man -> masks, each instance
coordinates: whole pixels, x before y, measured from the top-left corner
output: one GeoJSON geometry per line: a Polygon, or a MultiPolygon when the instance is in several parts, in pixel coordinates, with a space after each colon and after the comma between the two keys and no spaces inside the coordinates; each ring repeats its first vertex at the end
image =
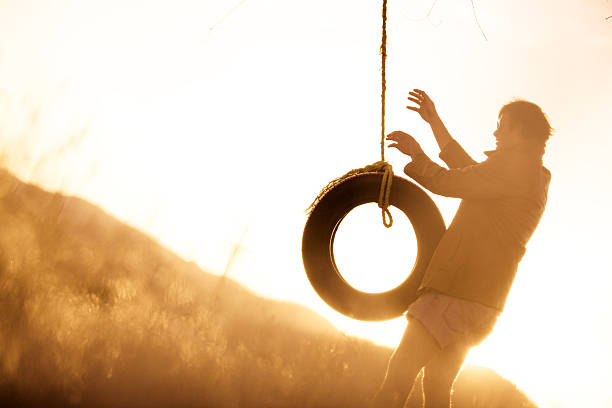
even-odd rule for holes
{"type": "Polygon", "coordinates": [[[423,368],[424,407],[449,407],[452,385],[470,348],[478,344],[489,334],[502,310],[527,242],[537,226],[546,204],[550,173],[542,164],[545,145],[552,130],[546,117],[537,105],[521,100],[511,102],[500,109],[497,128],[494,132],[497,142],[497,149],[486,153],[488,158],[480,164],[473,160],[450,135],[437,113],[434,104],[425,92],[415,89],[408,99],[417,104],[406,108],[419,113],[430,125],[441,151],[440,157],[450,169],[443,168],[429,159],[413,137],[401,131],[392,132],[386,138],[393,142],[390,146],[398,149],[413,160],[404,167],[404,173],[433,193],[462,199],[459,209],[433,255],[419,289],[419,296],[407,311],[408,326],[399,345],[390,359],[384,381],[374,400],[374,406],[389,408],[402,406],[418,373],[423,368]]]}

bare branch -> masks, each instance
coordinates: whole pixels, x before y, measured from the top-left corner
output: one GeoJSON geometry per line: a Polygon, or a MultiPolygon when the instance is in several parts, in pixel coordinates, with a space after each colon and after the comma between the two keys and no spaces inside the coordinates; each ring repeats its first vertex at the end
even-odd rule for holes
{"type": "Polygon", "coordinates": [[[424,17],[416,18],[412,18],[405,16],[409,21],[417,22],[424,21],[428,21],[432,26],[437,27],[442,23],[435,24],[430,18],[434,8],[439,0],[434,0],[431,5],[430,8],[427,13],[424,17]]]}
{"type": "Polygon", "coordinates": [[[471,1],[472,9],[475,21],[479,28],[482,34],[485,39],[485,41],[488,41],[487,37],[482,27],[479,22],[478,18],[476,14],[475,3],[474,5],[474,0],[469,0],[471,1]]]}
{"type": "Polygon", "coordinates": [[[224,16],[211,26],[209,28],[209,33],[213,31],[218,26],[223,23],[226,19],[243,5],[247,0],[242,0],[238,3],[227,12],[224,16]]]}
{"type": "Polygon", "coordinates": [[[428,19],[430,16],[435,6],[436,5],[438,0],[434,0],[427,14],[424,18],[424,19],[428,19]]]}

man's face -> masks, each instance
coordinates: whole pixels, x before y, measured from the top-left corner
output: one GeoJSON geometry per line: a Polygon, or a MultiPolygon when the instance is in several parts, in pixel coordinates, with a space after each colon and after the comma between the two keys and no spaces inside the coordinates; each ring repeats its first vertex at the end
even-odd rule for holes
{"type": "Polygon", "coordinates": [[[499,116],[497,124],[497,129],[493,133],[496,139],[496,144],[497,148],[507,148],[513,146],[522,141],[521,134],[517,126],[512,125],[511,117],[509,113],[504,113],[499,116]]]}

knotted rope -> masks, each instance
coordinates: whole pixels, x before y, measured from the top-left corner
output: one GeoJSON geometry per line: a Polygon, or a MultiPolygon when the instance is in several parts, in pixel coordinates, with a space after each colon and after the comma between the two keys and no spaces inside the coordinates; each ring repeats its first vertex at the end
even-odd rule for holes
{"type": "Polygon", "coordinates": [[[335,179],[328,183],[320,192],[306,211],[310,213],[324,195],[336,185],[351,176],[362,173],[371,172],[384,172],[382,179],[378,203],[379,208],[381,208],[383,225],[388,228],[392,226],[393,222],[392,216],[388,208],[393,174],[392,166],[385,160],[384,152],[385,132],[385,111],[386,77],[386,60],[387,54],[386,50],[387,36],[386,30],[387,12],[387,0],[383,0],[382,9],[382,36],[380,49],[381,59],[381,135],[380,147],[381,160],[361,168],[351,170],[342,176],[335,179]]]}

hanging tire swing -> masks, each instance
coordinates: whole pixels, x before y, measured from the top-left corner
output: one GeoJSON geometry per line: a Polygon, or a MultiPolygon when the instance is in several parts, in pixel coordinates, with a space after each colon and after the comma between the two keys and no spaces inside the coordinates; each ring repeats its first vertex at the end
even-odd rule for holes
{"type": "Polygon", "coordinates": [[[336,310],[352,318],[368,321],[386,320],[400,316],[415,299],[425,270],[445,230],[445,224],[435,204],[427,194],[414,184],[405,179],[393,175],[392,166],[385,161],[384,152],[385,131],[386,53],[386,32],[387,0],[382,1],[381,74],[381,137],[380,146],[381,160],[364,168],[351,170],[345,175],[330,182],[317,197],[309,209],[310,213],[305,226],[302,239],[302,257],[307,276],[315,290],[323,300],[336,310]],[[407,279],[397,287],[389,291],[381,293],[368,293],[355,289],[343,279],[335,263],[333,251],[334,238],[340,223],[354,207],[376,201],[382,210],[382,222],[388,229],[394,223],[387,206],[392,205],[400,209],[409,219],[415,231],[418,246],[416,261],[407,279]]]}
{"type": "Polygon", "coordinates": [[[407,279],[394,289],[381,293],[367,293],[354,288],[344,280],[335,263],[333,249],[334,238],[340,223],[351,210],[360,205],[373,202],[378,202],[383,173],[379,172],[369,172],[354,175],[344,179],[331,188],[319,199],[308,217],[303,234],[302,243],[302,257],[307,276],[318,295],[329,305],[340,313],[359,320],[372,321],[386,320],[400,316],[414,300],[425,270],[442,235],[446,229],[443,219],[434,202],[426,193],[414,184],[403,178],[392,176],[393,187],[389,196],[389,204],[398,208],[408,217],[415,231],[418,249],[415,263],[407,279]]]}

